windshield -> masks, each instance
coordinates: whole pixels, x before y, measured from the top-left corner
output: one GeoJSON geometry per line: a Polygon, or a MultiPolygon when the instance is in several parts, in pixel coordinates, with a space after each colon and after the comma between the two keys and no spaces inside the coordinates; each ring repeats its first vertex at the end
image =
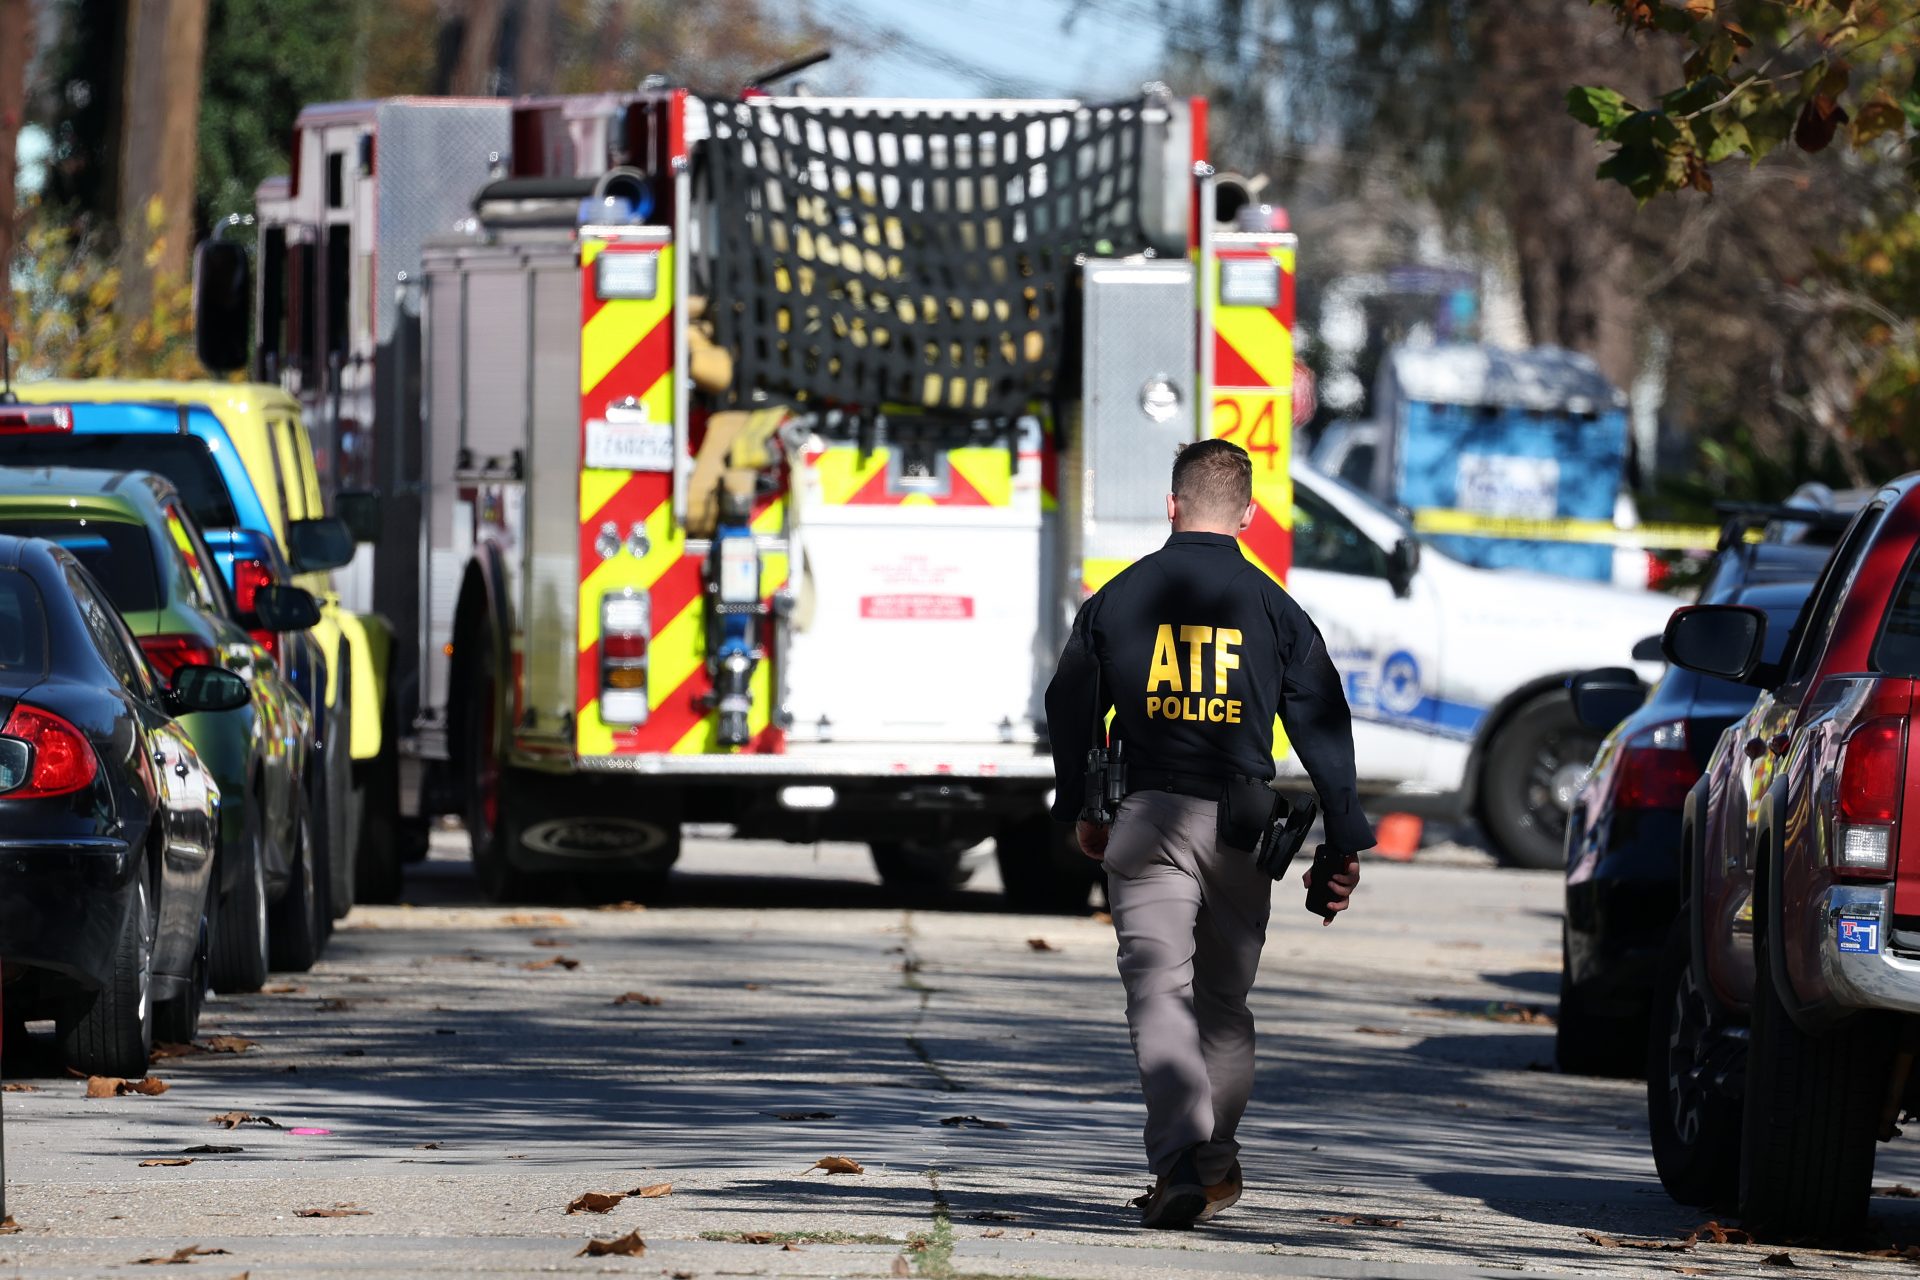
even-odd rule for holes
{"type": "Polygon", "coordinates": [[[47,643],[43,601],[32,579],[18,569],[0,570],[0,672],[17,672],[35,675],[45,672],[47,643]]]}
{"type": "Polygon", "coordinates": [[[169,480],[180,493],[193,517],[204,528],[232,528],[239,524],[233,503],[215,462],[204,441],[190,435],[138,433],[24,434],[8,437],[7,465],[18,467],[63,466],[121,471],[146,470],[154,472],[169,480]]]}
{"type": "Polygon", "coordinates": [[[164,600],[149,534],[144,526],[121,521],[77,518],[33,519],[0,516],[0,532],[17,536],[45,538],[72,553],[105,590],[113,606],[122,613],[153,611],[163,607],[164,600]]]}
{"type": "Polygon", "coordinates": [[[1339,477],[1331,477],[1316,471],[1316,476],[1339,488],[1343,494],[1353,497],[1378,514],[1392,521],[1399,531],[1399,536],[1411,538],[1420,543],[1423,555],[1430,554],[1454,561],[1458,559],[1415,532],[1404,509],[1389,506],[1374,495],[1339,477]]]}

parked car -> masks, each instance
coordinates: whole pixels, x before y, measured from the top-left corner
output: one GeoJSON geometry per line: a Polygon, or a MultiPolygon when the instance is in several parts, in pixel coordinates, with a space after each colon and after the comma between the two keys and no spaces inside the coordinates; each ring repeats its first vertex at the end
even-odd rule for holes
{"type": "MultiPolygon", "coordinates": [[[[1644,1071],[1648,1012],[1655,976],[1680,899],[1680,831],[1685,800],[1723,730],[1751,707],[1758,690],[1671,667],[1645,696],[1633,670],[1605,669],[1581,674],[1572,683],[1576,714],[1591,728],[1608,731],[1573,807],[1567,837],[1565,919],[1555,1058],[1562,1071],[1574,1073],[1638,1076],[1644,1071]]],[[[1746,604],[1767,612],[1774,659],[1852,510],[1810,509],[1790,498],[1791,505],[1749,505],[1727,510],[1719,548],[1704,574],[1698,602],[1746,604]],[[1765,533],[1762,541],[1748,541],[1753,530],[1765,533]]]]}
{"type": "Polygon", "coordinates": [[[0,468],[0,533],[44,538],[65,548],[89,570],[163,679],[189,663],[225,667],[243,677],[251,695],[245,707],[187,717],[182,723],[225,797],[212,934],[211,980],[218,992],[254,992],[265,982],[269,968],[309,969],[324,948],[331,922],[326,906],[326,849],[312,841],[313,715],[264,649],[247,632],[282,635],[318,617],[314,601],[297,587],[273,587],[257,592],[251,612],[241,615],[179,493],[166,481],[148,472],[0,468]]]}
{"type": "Polygon", "coordinates": [[[287,583],[310,591],[321,603],[322,623],[294,638],[275,656],[313,711],[323,781],[315,811],[316,838],[329,849],[332,913],[343,916],[354,901],[394,901],[399,893],[402,856],[424,851],[424,827],[416,823],[403,828],[416,839],[404,850],[399,843],[397,727],[386,681],[393,634],[385,619],[345,607],[334,573],[352,561],[355,537],[372,540],[370,513],[357,510],[357,533],[326,513],[321,496],[324,479],[296,401],[278,386],[253,384],[96,379],[23,384],[16,388],[21,400],[63,408],[64,416],[40,430],[10,433],[6,446],[14,464],[139,467],[164,475],[179,488],[245,611],[259,587],[287,583]]]}
{"type": "MultiPolygon", "coordinates": [[[[1635,644],[1659,633],[1675,602],[1668,596],[1512,569],[1480,569],[1426,545],[1400,517],[1370,496],[1297,462],[1293,469],[1293,561],[1287,588],[1315,620],[1346,683],[1364,792],[1395,806],[1477,815],[1503,859],[1521,866],[1558,869],[1563,863],[1567,812],[1601,737],[1576,720],[1566,684],[1578,670],[1628,661],[1635,644]]],[[[1635,668],[1649,682],[1662,670],[1657,660],[1635,668]]],[[[1299,774],[1298,760],[1282,759],[1282,776],[1299,774]]]]}
{"type": "Polygon", "coordinates": [[[1879,489],[1841,538],[1777,660],[1767,660],[1770,622],[1764,611],[1741,605],[1701,605],[1677,612],[1665,632],[1664,651],[1679,666],[1760,690],[1751,711],[1722,735],[1686,806],[1682,827],[1685,908],[1676,920],[1649,1038],[1648,1106],[1656,1165],[1669,1192],[1688,1203],[1735,1202],[1750,1226],[1770,1235],[1846,1235],[1865,1222],[1877,1141],[1895,1136],[1895,1121],[1917,1102],[1910,1046],[1920,1004],[1920,834],[1903,803],[1920,778],[1911,723],[1920,659],[1920,473],[1879,489]]]}
{"type": "Polygon", "coordinates": [[[196,1030],[209,962],[208,904],[222,793],[177,717],[221,713],[243,705],[249,695],[241,678],[211,665],[183,664],[163,684],[99,587],[74,556],[45,541],[0,534],[0,955],[6,970],[5,1014],[15,1029],[32,1020],[53,1019],[67,1066],[83,1072],[128,1076],[144,1075],[153,1039],[189,1040],[196,1030]]]}

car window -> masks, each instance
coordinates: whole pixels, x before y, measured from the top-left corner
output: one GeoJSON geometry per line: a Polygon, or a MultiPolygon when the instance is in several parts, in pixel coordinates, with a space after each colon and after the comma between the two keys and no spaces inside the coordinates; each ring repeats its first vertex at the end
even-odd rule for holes
{"type": "Polygon", "coordinates": [[[1386,572],[1385,557],[1377,545],[1331,506],[1296,484],[1293,496],[1293,566],[1299,568],[1354,575],[1384,577],[1386,572]]]}
{"type": "Polygon", "coordinates": [[[163,608],[166,599],[149,532],[144,525],[118,520],[73,517],[69,518],[0,518],[0,533],[44,538],[68,550],[97,580],[116,609],[127,612],[143,612],[163,608]]]}
{"type": "Polygon", "coordinates": [[[1370,484],[1374,468],[1375,446],[1370,443],[1358,443],[1349,450],[1341,462],[1338,472],[1339,478],[1350,485],[1363,488],[1370,484]]]}
{"type": "Polygon", "coordinates": [[[64,434],[13,434],[7,441],[7,465],[19,467],[66,466],[124,471],[138,468],[155,472],[171,481],[202,528],[231,528],[240,524],[233,502],[205,440],[182,434],[113,433],[64,434]]]}
{"type": "Polygon", "coordinates": [[[197,607],[206,612],[218,615],[226,613],[224,593],[215,584],[222,581],[214,559],[197,537],[181,511],[174,503],[167,503],[164,508],[169,546],[173,556],[176,580],[182,583],[187,595],[197,607]]]}
{"type": "Polygon", "coordinates": [[[1786,684],[1798,683],[1810,676],[1820,655],[1824,652],[1851,583],[1864,557],[1864,552],[1885,510],[1884,504],[1875,504],[1862,514],[1845,535],[1833,554],[1796,629],[1792,644],[1786,684]]]}
{"type": "Polygon", "coordinates": [[[44,601],[36,585],[28,575],[16,569],[0,570],[0,672],[38,674],[46,672],[47,638],[44,601]]]}
{"type": "Polygon", "coordinates": [[[153,698],[155,687],[143,658],[129,636],[123,642],[124,628],[102,590],[78,562],[64,565],[69,587],[88,633],[99,655],[120,684],[129,691],[149,699],[153,698]]]}
{"type": "Polygon", "coordinates": [[[287,522],[308,517],[305,488],[299,472],[291,419],[278,416],[269,422],[269,433],[275,460],[275,482],[287,522]]]}
{"type": "Polygon", "coordinates": [[[1892,595],[1870,661],[1872,669],[1891,675],[1913,678],[1920,677],[1920,548],[1910,558],[1892,595]]]}

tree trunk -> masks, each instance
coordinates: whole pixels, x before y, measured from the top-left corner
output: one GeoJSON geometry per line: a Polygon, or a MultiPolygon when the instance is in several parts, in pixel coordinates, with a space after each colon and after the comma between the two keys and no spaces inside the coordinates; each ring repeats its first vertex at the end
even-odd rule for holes
{"type": "Polygon", "coordinates": [[[454,96],[492,96],[496,90],[494,78],[505,0],[466,0],[460,49],[455,65],[450,91],[454,96]]]}
{"type": "Polygon", "coordinates": [[[20,52],[0,59],[0,341],[12,342],[10,267],[17,239],[16,149],[25,109],[25,78],[32,42],[32,0],[0,0],[0,49],[20,52]]]}
{"type": "Polygon", "coordinates": [[[199,108],[209,0],[128,0],[125,110],[120,167],[121,289],[118,305],[127,330],[153,314],[156,282],[178,283],[186,280],[192,245],[199,108]]]}
{"type": "Polygon", "coordinates": [[[554,25],[556,20],[557,0],[520,0],[518,32],[514,79],[516,92],[522,94],[547,94],[555,91],[554,25]]]}

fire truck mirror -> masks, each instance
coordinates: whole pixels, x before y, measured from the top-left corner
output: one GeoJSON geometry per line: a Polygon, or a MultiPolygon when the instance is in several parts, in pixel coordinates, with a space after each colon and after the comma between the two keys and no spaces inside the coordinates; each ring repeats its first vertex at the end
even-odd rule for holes
{"type": "Polygon", "coordinates": [[[380,525],[380,506],[378,492],[371,490],[342,490],[334,496],[335,513],[348,529],[354,543],[373,543],[379,541],[380,525]]]}
{"type": "Polygon", "coordinates": [[[196,351],[201,364],[218,375],[239,370],[247,365],[250,335],[251,274],[247,247],[235,241],[210,240],[199,245],[195,254],[192,298],[196,351]]]}
{"type": "Polygon", "coordinates": [[[296,573],[321,572],[345,566],[352,560],[356,542],[344,518],[336,516],[291,521],[286,528],[292,567],[296,573]]]}

